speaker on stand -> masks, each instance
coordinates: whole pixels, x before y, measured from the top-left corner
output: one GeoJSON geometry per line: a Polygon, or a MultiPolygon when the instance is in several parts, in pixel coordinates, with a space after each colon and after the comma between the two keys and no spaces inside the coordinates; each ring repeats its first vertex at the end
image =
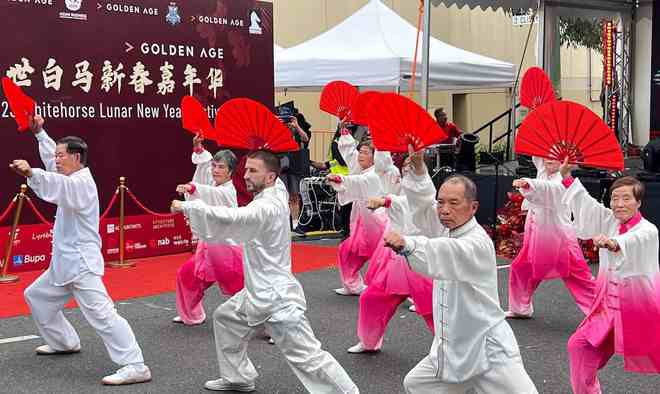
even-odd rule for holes
{"type": "Polygon", "coordinates": [[[460,145],[457,157],[456,170],[460,172],[466,171],[475,172],[476,170],[476,153],[475,151],[476,145],[479,141],[479,136],[477,135],[464,133],[460,137],[460,145]]]}
{"type": "Polygon", "coordinates": [[[642,149],[641,154],[644,170],[643,172],[638,175],[640,180],[656,182],[660,180],[660,138],[656,138],[656,139],[649,141],[646,146],[642,149]]]}

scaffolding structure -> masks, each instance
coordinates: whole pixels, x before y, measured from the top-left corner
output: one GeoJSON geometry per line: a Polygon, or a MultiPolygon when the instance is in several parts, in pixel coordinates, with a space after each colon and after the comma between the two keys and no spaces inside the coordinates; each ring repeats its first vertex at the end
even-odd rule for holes
{"type": "MultiPolygon", "coordinates": [[[[612,32],[612,77],[611,84],[606,83],[605,92],[605,101],[606,105],[605,120],[616,134],[624,153],[627,157],[628,146],[633,143],[632,136],[632,125],[633,103],[632,85],[633,77],[632,59],[634,36],[632,18],[625,22],[619,20],[612,32]]],[[[607,63],[605,69],[607,74],[607,63]]]]}

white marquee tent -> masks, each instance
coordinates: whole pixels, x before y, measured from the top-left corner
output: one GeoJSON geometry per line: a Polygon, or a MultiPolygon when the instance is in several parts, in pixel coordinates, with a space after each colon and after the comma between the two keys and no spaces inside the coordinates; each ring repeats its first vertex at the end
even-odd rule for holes
{"type": "MultiPolygon", "coordinates": [[[[280,90],[287,89],[317,89],[334,80],[344,80],[357,86],[376,88],[407,89],[412,71],[413,57],[417,32],[416,28],[379,0],[370,0],[368,4],[333,28],[310,40],[278,52],[275,61],[275,87],[280,90]]],[[[515,65],[490,58],[451,46],[435,38],[431,38],[429,87],[433,89],[473,89],[511,87],[515,78],[515,65]]],[[[421,37],[416,81],[420,81],[421,47],[421,37]]]]}

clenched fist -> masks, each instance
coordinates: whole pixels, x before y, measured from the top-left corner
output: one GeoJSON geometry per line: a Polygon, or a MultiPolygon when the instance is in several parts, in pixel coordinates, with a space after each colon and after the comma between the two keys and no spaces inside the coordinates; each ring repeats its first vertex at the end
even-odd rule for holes
{"type": "Polygon", "coordinates": [[[609,250],[611,252],[619,252],[620,248],[617,242],[602,234],[596,236],[592,239],[594,244],[594,249],[596,250],[602,248],[609,250]]]}
{"type": "Polygon", "coordinates": [[[529,183],[526,181],[522,179],[517,179],[512,182],[513,187],[521,189],[525,189],[529,188],[529,183]]]}
{"type": "Polygon", "coordinates": [[[334,174],[330,174],[326,176],[326,182],[338,184],[342,183],[342,177],[339,175],[334,174]]]}
{"type": "Polygon", "coordinates": [[[176,188],[176,192],[180,194],[189,193],[191,192],[192,188],[193,187],[189,184],[178,184],[176,188]]]}
{"type": "Polygon", "coordinates": [[[410,166],[413,170],[416,175],[424,175],[427,171],[426,166],[424,162],[424,150],[415,151],[412,145],[408,145],[409,160],[410,166]]]}
{"type": "Polygon", "coordinates": [[[9,166],[10,168],[18,174],[22,176],[28,177],[28,178],[32,176],[33,174],[32,170],[29,164],[26,160],[13,160],[13,161],[9,166]]]}
{"type": "Polygon", "coordinates": [[[385,198],[381,197],[373,197],[369,199],[367,203],[367,208],[371,210],[375,210],[384,206],[385,204],[385,198]]]}
{"type": "Polygon", "coordinates": [[[183,210],[183,208],[182,201],[178,200],[173,200],[171,204],[171,205],[170,209],[172,213],[176,213],[184,211],[183,210]]]}
{"type": "Polygon", "coordinates": [[[399,234],[395,232],[388,232],[384,237],[385,246],[390,248],[394,250],[395,252],[399,252],[403,250],[406,244],[404,237],[399,234]]]}
{"type": "Polygon", "coordinates": [[[35,115],[35,116],[29,118],[29,127],[30,131],[34,134],[36,134],[40,133],[43,129],[44,119],[43,117],[39,115],[35,115]]]}

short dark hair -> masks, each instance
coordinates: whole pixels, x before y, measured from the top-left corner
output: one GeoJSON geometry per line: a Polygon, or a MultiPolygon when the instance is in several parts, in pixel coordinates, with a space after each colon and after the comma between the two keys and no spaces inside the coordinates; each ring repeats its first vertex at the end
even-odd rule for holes
{"type": "Polygon", "coordinates": [[[235,155],[232,151],[224,149],[226,150],[221,150],[217,152],[213,157],[213,161],[220,162],[224,162],[227,166],[230,173],[232,173],[236,167],[238,161],[235,155]]]}
{"type": "Polygon", "coordinates": [[[80,156],[80,162],[82,166],[87,166],[88,150],[88,146],[85,141],[81,138],[76,136],[67,136],[59,139],[56,143],[59,144],[66,145],[66,149],[67,153],[71,154],[78,153],[80,156]]]}
{"type": "Polygon", "coordinates": [[[366,147],[370,149],[372,153],[375,151],[375,147],[374,147],[372,139],[370,137],[366,137],[365,139],[364,137],[358,145],[357,148],[358,152],[362,147],[366,147]]]}
{"type": "Polygon", "coordinates": [[[444,108],[443,107],[439,107],[434,111],[434,115],[436,118],[437,119],[441,116],[446,118],[447,116],[448,115],[444,112],[444,108]]]}
{"type": "Polygon", "coordinates": [[[281,169],[280,164],[280,159],[273,153],[269,151],[261,150],[250,152],[247,156],[247,158],[261,160],[264,164],[267,170],[273,172],[279,177],[281,169]]]}
{"type": "Polygon", "coordinates": [[[475,183],[469,178],[463,175],[451,175],[450,177],[446,178],[443,184],[448,183],[457,184],[455,183],[460,183],[464,185],[464,194],[465,198],[469,201],[478,201],[477,187],[475,183]]]}
{"type": "Polygon", "coordinates": [[[633,194],[637,202],[641,202],[643,200],[645,193],[645,188],[644,184],[634,177],[630,176],[625,176],[617,179],[613,182],[610,188],[610,193],[612,193],[615,189],[626,186],[632,186],[633,190],[633,194]]]}

